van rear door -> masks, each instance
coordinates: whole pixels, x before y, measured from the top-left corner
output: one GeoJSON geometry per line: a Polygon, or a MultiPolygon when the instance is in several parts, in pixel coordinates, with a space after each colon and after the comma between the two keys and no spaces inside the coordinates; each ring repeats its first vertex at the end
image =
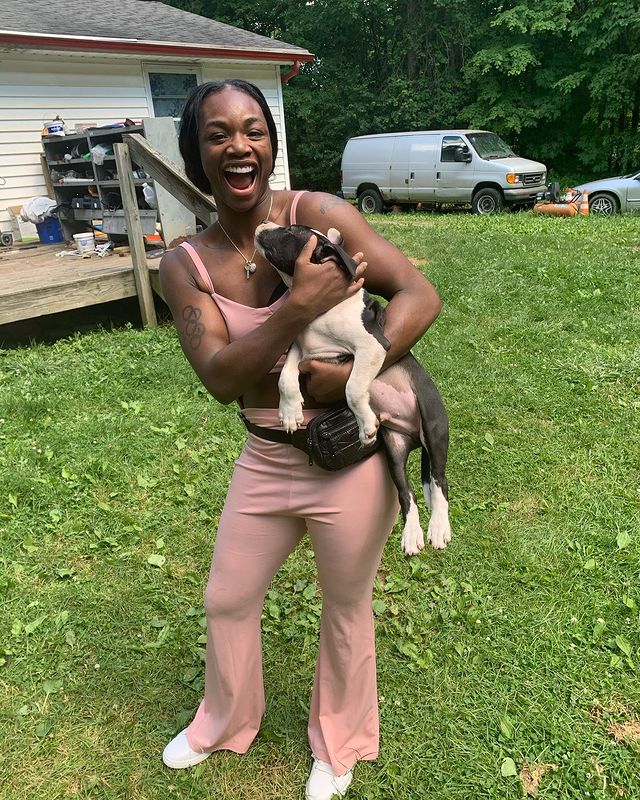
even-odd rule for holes
{"type": "Polygon", "coordinates": [[[409,160],[411,141],[411,136],[404,135],[393,137],[393,145],[389,176],[389,200],[406,201],[409,199],[409,160]]]}
{"type": "Polygon", "coordinates": [[[411,141],[409,159],[409,192],[408,199],[413,202],[433,202],[435,198],[435,186],[436,164],[438,157],[439,136],[435,134],[423,134],[419,133],[408,137],[411,141]]]}
{"type": "Polygon", "coordinates": [[[471,202],[475,180],[474,174],[475,170],[474,162],[477,157],[464,139],[460,135],[448,134],[442,136],[439,159],[436,171],[436,189],[435,198],[437,202],[450,202],[467,203],[471,202]],[[463,161],[456,161],[456,152],[467,151],[471,153],[472,159],[468,164],[463,161]]]}

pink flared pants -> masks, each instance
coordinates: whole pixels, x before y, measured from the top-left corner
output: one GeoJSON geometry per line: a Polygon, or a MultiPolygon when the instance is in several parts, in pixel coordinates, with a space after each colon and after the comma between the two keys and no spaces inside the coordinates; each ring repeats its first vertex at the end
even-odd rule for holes
{"type": "MultiPolygon", "coordinates": [[[[244,754],[257,734],[265,708],[261,646],[261,614],[265,594],[275,573],[308,530],[312,542],[323,599],[319,649],[308,726],[310,748],[316,757],[331,764],[335,774],[345,774],[357,760],[377,757],[379,732],[374,633],[371,599],[373,583],[386,540],[398,513],[397,495],[382,452],[334,474],[309,465],[307,456],[289,445],[271,443],[250,434],[235,468],[218,529],[209,579],[205,593],[208,638],[207,642],[204,698],[187,732],[189,744],[196,751],[227,749],[244,754]]],[[[247,416],[256,424],[277,427],[277,412],[270,409],[246,409],[247,416]]],[[[307,421],[315,412],[305,411],[307,421]]]]}

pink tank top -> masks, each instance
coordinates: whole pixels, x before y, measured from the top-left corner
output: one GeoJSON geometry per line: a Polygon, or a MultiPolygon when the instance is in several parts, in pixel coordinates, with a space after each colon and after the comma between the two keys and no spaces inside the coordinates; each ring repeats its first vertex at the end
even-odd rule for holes
{"type": "MultiPolygon", "coordinates": [[[[188,253],[224,319],[227,329],[230,343],[253,331],[267,320],[282,303],[287,299],[289,292],[288,290],[269,306],[255,308],[234,301],[216,292],[213,285],[211,278],[195,248],[187,242],[183,242],[179,245],[188,253]]],[[[290,210],[290,225],[296,224],[296,209],[300,196],[306,192],[301,191],[294,196],[290,210]]],[[[286,357],[286,351],[270,371],[272,373],[281,371],[286,357]]]]}

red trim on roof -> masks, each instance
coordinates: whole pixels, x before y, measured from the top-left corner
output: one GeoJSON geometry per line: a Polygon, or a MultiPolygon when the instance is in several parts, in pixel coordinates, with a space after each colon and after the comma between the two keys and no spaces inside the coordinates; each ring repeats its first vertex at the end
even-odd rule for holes
{"type": "Polygon", "coordinates": [[[144,42],[134,42],[58,37],[52,37],[40,34],[24,34],[0,33],[0,44],[7,44],[24,48],[38,48],[128,53],[146,55],[172,55],[186,57],[215,58],[235,58],[245,60],[276,61],[281,62],[306,62],[314,59],[313,54],[305,54],[294,51],[269,51],[215,47],[204,45],[191,45],[167,44],[144,42]]]}

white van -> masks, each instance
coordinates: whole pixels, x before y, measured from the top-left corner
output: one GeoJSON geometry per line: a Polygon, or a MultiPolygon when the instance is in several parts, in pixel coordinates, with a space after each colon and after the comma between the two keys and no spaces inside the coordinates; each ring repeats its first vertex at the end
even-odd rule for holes
{"type": "Polygon", "coordinates": [[[342,157],[341,172],[342,196],[346,199],[356,199],[362,213],[381,213],[387,205],[405,204],[413,208],[419,202],[425,204],[471,204],[475,214],[497,213],[505,204],[532,206],[539,192],[544,191],[547,171],[544,164],[519,157],[495,133],[475,130],[440,130],[381,134],[353,137],[347,143],[342,157]]]}

